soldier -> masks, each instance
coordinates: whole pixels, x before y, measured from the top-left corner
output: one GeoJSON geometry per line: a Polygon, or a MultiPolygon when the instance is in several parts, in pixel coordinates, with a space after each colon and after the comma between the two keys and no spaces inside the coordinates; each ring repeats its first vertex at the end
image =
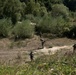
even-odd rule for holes
{"type": "Polygon", "coordinates": [[[32,50],[29,55],[30,55],[30,60],[33,61],[33,57],[34,57],[32,50]]]}
{"type": "Polygon", "coordinates": [[[42,47],[43,49],[44,47],[45,40],[42,38],[40,38],[41,43],[42,47]]]}
{"type": "Polygon", "coordinates": [[[76,50],[76,44],[74,44],[73,47],[73,54],[76,50]]]}
{"type": "Polygon", "coordinates": [[[43,50],[44,46],[45,41],[42,37],[42,32],[39,33],[39,34],[42,47],[43,50]]]}

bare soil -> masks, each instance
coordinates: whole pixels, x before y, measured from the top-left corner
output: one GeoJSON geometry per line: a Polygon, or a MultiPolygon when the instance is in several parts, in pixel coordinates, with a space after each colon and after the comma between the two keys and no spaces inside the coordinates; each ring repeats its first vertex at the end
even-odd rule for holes
{"type": "Polygon", "coordinates": [[[43,54],[41,53],[45,54],[49,54],[52,50],[53,53],[57,51],[58,50],[62,50],[60,49],[65,50],[63,49],[67,50],[71,50],[72,52],[72,46],[75,42],[76,44],[76,40],[72,39],[64,38],[57,38],[53,39],[43,38],[46,40],[45,44],[45,48],[43,49],[38,49],[41,48],[41,42],[39,37],[37,36],[35,36],[35,37],[31,39],[19,40],[15,42],[14,41],[7,38],[1,39],[0,40],[0,64],[5,65],[10,65],[19,64],[23,64],[28,61],[30,61],[29,55],[30,51],[33,51],[34,53],[35,58],[41,55],[43,54]]]}

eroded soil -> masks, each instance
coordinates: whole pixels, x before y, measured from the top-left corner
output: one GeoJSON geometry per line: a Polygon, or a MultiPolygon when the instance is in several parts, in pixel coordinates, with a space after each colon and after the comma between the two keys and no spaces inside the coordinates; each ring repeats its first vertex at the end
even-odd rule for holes
{"type": "Polygon", "coordinates": [[[45,48],[44,49],[40,49],[41,47],[41,42],[39,37],[35,36],[35,37],[31,39],[21,40],[15,42],[12,40],[6,39],[8,38],[0,39],[0,64],[5,65],[10,65],[19,64],[23,64],[27,62],[28,61],[30,61],[29,55],[30,51],[33,51],[34,55],[34,58],[36,58],[42,55],[50,54],[54,54],[56,51],[60,50],[64,51],[62,50],[66,51],[69,50],[67,51],[71,51],[74,49],[72,47],[75,42],[76,44],[76,40],[65,38],[61,38],[51,39],[43,38],[46,40],[45,44],[45,48]]]}

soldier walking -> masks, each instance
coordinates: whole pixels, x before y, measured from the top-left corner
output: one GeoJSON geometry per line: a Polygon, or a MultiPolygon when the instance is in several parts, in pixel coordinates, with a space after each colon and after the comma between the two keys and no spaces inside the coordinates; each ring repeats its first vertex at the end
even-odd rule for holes
{"type": "Polygon", "coordinates": [[[42,38],[40,38],[41,43],[42,47],[43,50],[44,46],[45,40],[42,38]]]}
{"type": "Polygon", "coordinates": [[[76,51],[76,44],[74,44],[73,47],[73,53],[75,53],[76,51]]]}
{"type": "Polygon", "coordinates": [[[30,55],[30,60],[33,61],[34,56],[32,50],[29,55],[30,55]]]}

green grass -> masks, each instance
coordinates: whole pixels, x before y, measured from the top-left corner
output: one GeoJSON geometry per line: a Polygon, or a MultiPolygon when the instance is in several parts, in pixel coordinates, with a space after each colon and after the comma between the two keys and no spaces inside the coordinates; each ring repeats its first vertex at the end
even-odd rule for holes
{"type": "Polygon", "coordinates": [[[61,57],[59,57],[59,54],[54,54],[56,55],[47,56],[43,56],[38,58],[34,61],[26,63],[25,65],[19,66],[18,65],[14,66],[10,67],[12,66],[0,66],[0,75],[76,75],[76,55],[74,54],[67,54],[61,57]]]}

